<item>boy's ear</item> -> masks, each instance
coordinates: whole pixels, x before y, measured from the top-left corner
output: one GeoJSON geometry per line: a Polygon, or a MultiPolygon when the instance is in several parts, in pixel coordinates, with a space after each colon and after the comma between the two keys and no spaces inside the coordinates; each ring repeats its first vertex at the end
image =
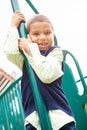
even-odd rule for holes
{"type": "Polygon", "coordinates": [[[32,42],[32,40],[29,35],[29,33],[27,36],[30,42],[32,42]]]}
{"type": "Polygon", "coordinates": [[[27,34],[27,37],[30,38],[29,34],[27,34]]]}
{"type": "Polygon", "coordinates": [[[28,39],[29,38],[29,34],[27,34],[28,39]]]}

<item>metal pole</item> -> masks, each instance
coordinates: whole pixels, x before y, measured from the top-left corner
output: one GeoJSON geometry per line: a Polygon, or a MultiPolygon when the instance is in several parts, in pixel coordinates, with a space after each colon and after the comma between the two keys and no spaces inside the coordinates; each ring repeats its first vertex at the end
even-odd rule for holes
{"type": "MultiPolygon", "coordinates": [[[[37,85],[35,77],[33,71],[30,66],[29,62],[26,56],[24,55],[26,67],[27,67],[28,74],[30,82],[32,87],[31,86],[33,94],[36,107],[36,109],[38,113],[40,121],[41,127],[42,130],[52,130],[50,120],[48,115],[48,111],[47,110],[46,105],[40,92],[37,85]]],[[[18,29],[20,37],[24,37],[27,38],[27,35],[25,25],[24,23],[21,23],[19,29],[18,29]]],[[[18,0],[11,0],[11,3],[13,10],[14,13],[16,10],[21,10],[19,9],[18,0]]]]}

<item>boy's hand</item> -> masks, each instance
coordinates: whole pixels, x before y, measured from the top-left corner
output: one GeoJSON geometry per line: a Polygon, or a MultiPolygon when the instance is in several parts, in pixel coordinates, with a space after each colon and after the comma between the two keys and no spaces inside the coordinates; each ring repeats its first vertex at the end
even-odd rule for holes
{"type": "Polygon", "coordinates": [[[17,11],[13,14],[11,22],[11,26],[18,28],[21,22],[26,22],[25,19],[24,15],[19,11],[17,11]]]}
{"type": "Polygon", "coordinates": [[[32,56],[29,46],[29,44],[31,44],[32,43],[30,39],[23,38],[19,38],[21,39],[18,39],[18,47],[20,51],[24,51],[23,50],[30,56],[32,56]]]}

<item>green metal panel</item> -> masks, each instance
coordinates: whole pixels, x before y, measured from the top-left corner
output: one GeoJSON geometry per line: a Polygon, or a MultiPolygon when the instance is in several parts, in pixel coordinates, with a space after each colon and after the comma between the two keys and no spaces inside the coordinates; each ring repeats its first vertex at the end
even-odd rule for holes
{"type": "MultiPolygon", "coordinates": [[[[64,62],[64,72],[63,81],[62,85],[65,93],[72,109],[74,113],[76,121],[76,123],[78,130],[87,130],[87,109],[86,111],[87,107],[85,110],[85,106],[87,103],[87,93],[85,88],[87,87],[85,83],[84,78],[81,71],[80,67],[77,61],[74,56],[73,56],[75,61],[77,65],[77,69],[81,78],[82,79],[78,81],[82,82],[82,80],[84,84],[83,85],[84,91],[83,95],[79,95],[78,91],[77,86],[74,75],[72,71],[72,69],[69,65],[69,63],[68,65],[65,59],[64,62]]],[[[67,54],[71,54],[72,57],[72,54],[67,51],[66,52],[67,54]]],[[[64,53],[65,54],[64,56],[66,57],[65,51],[64,53]]]]}
{"type": "Polygon", "coordinates": [[[21,99],[20,86],[20,82],[21,78],[19,78],[19,79],[15,81],[4,90],[0,95],[0,130],[25,130],[24,123],[24,112],[22,106],[21,99]]]}

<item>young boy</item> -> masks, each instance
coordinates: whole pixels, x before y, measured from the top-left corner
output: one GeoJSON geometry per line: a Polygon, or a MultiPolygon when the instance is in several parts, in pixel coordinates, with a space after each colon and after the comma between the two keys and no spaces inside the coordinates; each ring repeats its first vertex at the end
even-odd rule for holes
{"type": "Polygon", "coordinates": [[[16,64],[21,68],[23,68],[23,73],[21,85],[22,97],[23,108],[24,108],[26,118],[25,119],[26,129],[29,130],[41,130],[41,129],[37,112],[35,106],[31,88],[26,68],[23,57],[20,52],[23,51],[28,58],[30,64],[35,74],[35,77],[38,84],[38,86],[45,101],[47,108],[49,112],[49,115],[53,130],[76,130],[74,117],[71,109],[66,98],[62,89],[62,82],[61,82],[63,74],[62,65],[63,58],[63,54],[61,48],[54,46],[54,30],[52,25],[49,19],[45,16],[40,14],[36,15],[28,21],[27,26],[28,38],[19,38],[18,32],[17,29],[19,26],[21,21],[25,22],[25,20],[24,16],[21,12],[17,11],[18,12],[15,12],[12,18],[11,26],[7,36],[8,36],[5,42],[4,50],[6,54],[11,61],[16,64]]]}

